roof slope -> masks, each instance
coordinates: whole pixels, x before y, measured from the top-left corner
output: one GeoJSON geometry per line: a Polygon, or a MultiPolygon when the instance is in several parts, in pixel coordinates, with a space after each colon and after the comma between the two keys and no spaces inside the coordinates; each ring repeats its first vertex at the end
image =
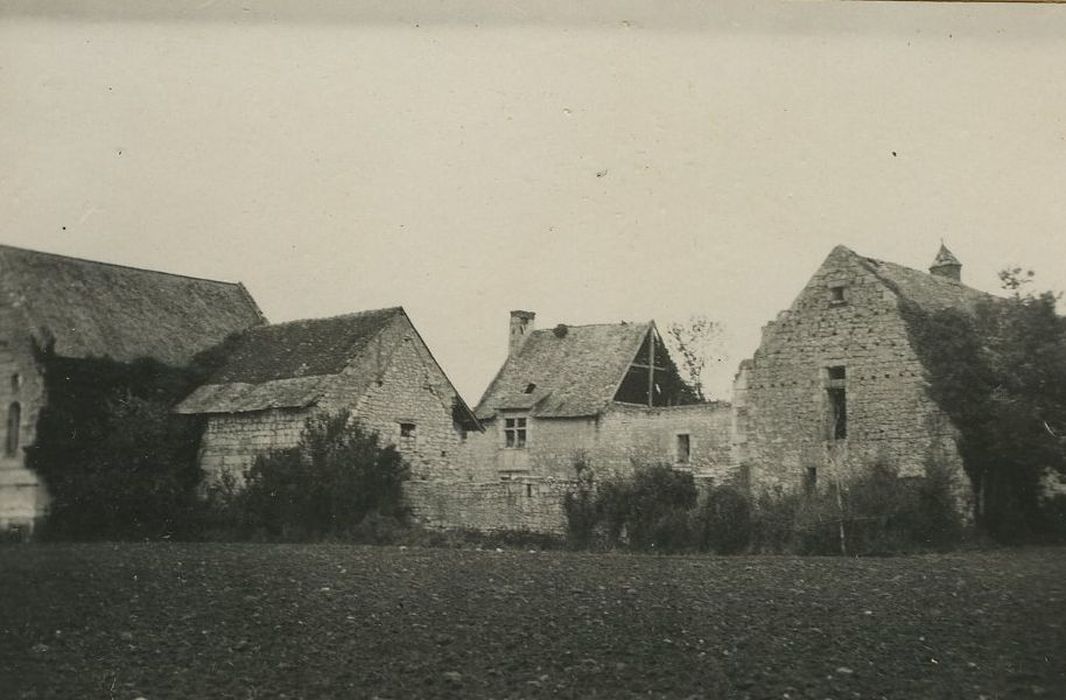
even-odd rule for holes
{"type": "Polygon", "coordinates": [[[51,344],[58,355],[72,358],[107,357],[121,362],[148,357],[173,365],[187,364],[197,353],[220,342],[230,334],[265,322],[261,312],[243,285],[141,269],[0,245],[0,276],[7,303],[23,308],[34,335],[42,344],[51,344]]]}
{"type": "MultiPolygon", "coordinates": [[[[352,364],[388,324],[404,313],[401,306],[320,319],[300,320],[249,329],[233,340],[233,345],[224,363],[208,381],[180,404],[177,411],[181,413],[224,413],[253,411],[281,407],[303,407],[313,404],[325,389],[324,379],[340,373],[352,364]]],[[[366,384],[374,378],[365,376],[366,384]]]]}
{"type": "Polygon", "coordinates": [[[859,256],[853,252],[861,265],[869,270],[898,295],[927,311],[934,311],[951,307],[972,308],[980,299],[992,298],[989,294],[980,291],[948,278],[913,269],[894,263],[859,256]]]}
{"type": "Polygon", "coordinates": [[[480,401],[475,411],[479,419],[491,418],[501,408],[532,409],[534,415],[545,417],[572,417],[598,414],[610,402],[651,327],[650,323],[567,326],[565,334],[549,330],[536,330],[530,334],[518,352],[508,358],[480,401]],[[531,384],[535,385],[531,393],[526,392],[531,384]]]}

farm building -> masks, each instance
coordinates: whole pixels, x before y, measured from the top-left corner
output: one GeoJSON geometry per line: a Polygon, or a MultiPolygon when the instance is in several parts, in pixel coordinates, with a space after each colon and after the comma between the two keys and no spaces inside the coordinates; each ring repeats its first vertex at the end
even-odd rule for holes
{"type": "Polygon", "coordinates": [[[508,358],[485,392],[475,411],[487,431],[472,442],[468,450],[483,477],[494,479],[574,478],[574,460],[583,459],[598,471],[627,471],[636,463],[667,463],[705,477],[721,473],[729,464],[731,415],[728,403],[700,403],[680,376],[653,322],[566,326],[536,331],[532,312],[511,312],[508,358]]]}
{"type": "Polygon", "coordinates": [[[229,334],[265,322],[256,304],[242,285],[80,259],[0,245],[0,395],[5,417],[4,449],[0,457],[0,529],[19,527],[29,529],[46,511],[48,503],[47,487],[26,466],[26,448],[35,444],[37,419],[47,401],[41,352],[72,360],[105,358],[124,363],[147,357],[175,367],[185,366],[198,353],[220,342],[229,334]]]}
{"type": "Polygon", "coordinates": [[[947,308],[970,308],[987,295],[961,283],[961,263],[942,245],[928,273],[862,256],[843,246],[835,247],[789,308],[763,328],[761,344],[752,358],[741,364],[734,386],[734,408],[736,412],[735,459],[757,490],[782,492],[819,489],[878,460],[893,464],[902,476],[921,476],[930,457],[947,463],[955,475],[960,510],[968,512],[969,487],[955,445],[955,431],[949,420],[927,394],[925,373],[903,315],[904,303],[929,312],[947,308]]]}
{"type": "Polygon", "coordinates": [[[389,443],[394,444],[411,465],[414,480],[446,477],[456,469],[455,457],[468,432],[481,430],[476,419],[453,387],[402,308],[397,307],[313,320],[303,320],[252,328],[235,339],[224,363],[211,378],[176,407],[177,413],[205,415],[207,422],[201,445],[201,465],[212,479],[227,471],[239,479],[263,452],[296,444],[308,416],[313,412],[347,410],[389,443]]]}

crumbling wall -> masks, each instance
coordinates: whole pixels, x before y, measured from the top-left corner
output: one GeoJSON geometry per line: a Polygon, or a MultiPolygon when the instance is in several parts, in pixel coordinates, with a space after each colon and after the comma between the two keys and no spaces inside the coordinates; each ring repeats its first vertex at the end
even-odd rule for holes
{"type": "Polygon", "coordinates": [[[893,463],[903,475],[921,475],[931,453],[950,461],[957,475],[963,475],[950,426],[926,393],[922,366],[912,347],[896,294],[869,271],[854,262],[848,253],[834,251],[806,286],[792,307],[764,328],[762,341],[753,358],[742,365],[734,389],[734,460],[749,467],[753,485],[763,490],[791,491],[801,487],[810,469],[815,469],[819,485],[883,459],[893,463]],[[833,439],[830,428],[829,367],[845,367],[847,438],[833,439]],[[843,287],[843,299],[836,299],[832,288],[843,287]]]}
{"type": "Polygon", "coordinates": [[[473,529],[487,532],[500,531],[522,531],[563,535],[565,531],[565,517],[562,505],[565,494],[571,487],[571,482],[555,481],[526,482],[514,481],[477,482],[457,481],[426,481],[404,483],[404,494],[415,520],[427,527],[442,529],[473,529]]]}

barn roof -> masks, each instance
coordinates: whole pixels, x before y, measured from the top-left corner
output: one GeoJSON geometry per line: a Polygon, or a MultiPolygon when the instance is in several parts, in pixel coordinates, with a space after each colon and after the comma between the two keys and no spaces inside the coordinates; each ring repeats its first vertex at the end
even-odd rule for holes
{"type": "Polygon", "coordinates": [[[967,286],[958,281],[903,266],[895,263],[859,256],[853,252],[849,251],[859,259],[860,264],[869,270],[898,295],[927,311],[934,311],[951,307],[972,308],[979,300],[990,298],[989,294],[967,286]]]}
{"type": "MultiPolygon", "coordinates": [[[[181,413],[234,413],[282,407],[303,407],[313,404],[327,387],[324,380],[338,374],[351,365],[391,321],[404,313],[400,306],[325,318],[300,320],[252,328],[232,339],[224,362],[208,381],[180,404],[177,410],[181,413]]],[[[365,377],[367,384],[374,377],[365,377]]]]}
{"type": "Polygon", "coordinates": [[[508,358],[482,398],[475,412],[479,419],[492,418],[498,410],[508,408],[529,409],[539,417],[571,417],[595,415],[611,402],[653,323],[621,323],[561,327],[554,329],[532,331],[518,351],[508,358]]]}
{"type": "Polygon", "coordinates": [[[230,334],[265,322],[261,312],[243,285],[143,269],[0,245],[0,286],[9,304],[23,309],[33,336],[60,356],[71,358],[105,357],[124,362],[150,357],[172,365],[186,365],[196,354],[220,342],[230,334]]]}

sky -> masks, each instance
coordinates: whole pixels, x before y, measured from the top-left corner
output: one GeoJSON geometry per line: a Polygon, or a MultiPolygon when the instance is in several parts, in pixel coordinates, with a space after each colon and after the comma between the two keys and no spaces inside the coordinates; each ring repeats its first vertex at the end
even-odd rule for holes
{"type": "Polygon", "coordinates": [[[246,284],[271,322],[403,305],[463,397],[475,403],[505,357],[509,310],[535,310],[538,327],[655,319],[660,325],[702,314],[723,324],[722,355],[706,378],[712,396],[727,399],[735,366],[758,346],[760,328],[790,303],[835,244],[866,254],[925,270],[943,240],[963,263],[963,281],[990,292],[998,289],[997,270],[1009,265],[1032,267],[1040,289],[1066,290],[1066,6],[979,3],[749,2],[381,2],[0,1],[0,243],[246,284]]]}

